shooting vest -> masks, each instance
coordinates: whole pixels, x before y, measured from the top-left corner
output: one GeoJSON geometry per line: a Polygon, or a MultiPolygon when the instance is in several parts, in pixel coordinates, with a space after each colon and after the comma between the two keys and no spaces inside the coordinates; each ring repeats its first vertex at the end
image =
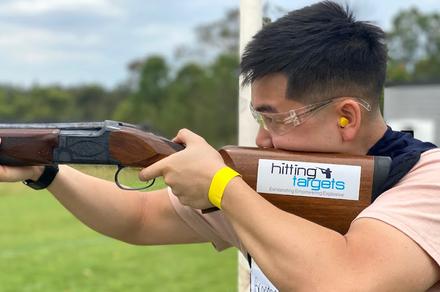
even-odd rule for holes
{"type": "MultiPolygon", "coordinates": [[[[434,148],[438,147],[431,143],[423,142],[412,137],[412,135],[408,133],[393,131],[389,126],[383,137],[368,151],[367,155],[376,156],[389,156],[392,160],[389,175],[381,190],[372,194],[372,199],[373,201],[382,193],[391,188],[412,169],[415,164],[419,161],[421,153],[434,148]]],[[[250,266],[250,292],[278,292],[278,290],[267,278],[249,254],[248,258],[250,266]]]]}

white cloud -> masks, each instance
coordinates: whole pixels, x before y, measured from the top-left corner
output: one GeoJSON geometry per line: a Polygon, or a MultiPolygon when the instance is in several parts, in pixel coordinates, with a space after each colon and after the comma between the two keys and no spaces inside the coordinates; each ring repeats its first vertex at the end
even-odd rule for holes
{"type": "Polygon", "coordinates": [[[44,29],[28,27],[9,26],[0,23],[0,45],[4,47],[27,46],[27,47],[38,46],[67,45],[72,45],[85,47],[92,46],[99,44],[101,40],[98,35],[86,34],[77,34],[65,32],[61,33],[44,29]]]}
{"type": "Polygon", "coordinates": [[[91,62],[93,49],[101,44],[104,41],[97,35],[88,34],[58,33],[47,30],[29,27],[25,28],[5,25],[0,23],[0,47],[3,54],[20,61],[22,63],[38,63],[65,60],[73,60],[83,59],[91,62]],[[80,57],[84,54],[84,58],[80,57]]]}
{"type": "Polygon", "coordinates": [[[166,55],[170,55],[174,52],[171,50],[179,45],[193,43],[195,38],[192,27],[184,27],[173,24],[157,23],[152,23],[132,30],[132,34],[140,45],[140,47],[144,53],[161,53],[166,55]]]}
{"type": "Polygon", "coordinates": [[[159,23],[149,23],[139,27],[135,27],[132,31],[134,36],[142,38],[147,37],[174,38],[178,38],[182,40],[188,39],[193,33],[192,28],[188,27],[184,27],[180,25],[175,24],[159,23]]]}
{"type": "Polygon", "coordinates": [[[98,53],[90,53],[92,52],[82,53],[74,51],[48,50],[29,50],[22,52],[18,52],[12,55],[23,63],[30,65],[42,64],[47,64],[49,61],[53,64],[58,62],[69,61],[70,66],[74,66],[75,62],[79,62],[96,63],[102,59],[98,53]]]}
{"type": "Polygon", "coordinates": [[[11,1],[0,5],[0,14],[9,15],[20,15],[18,16],[35,15],[59,11],[77,11],[82,12],[87,11],[102,15],[114,17],[123,15],[124,14],[122,9],[108,0],[19,0],[15,1],[11,1]]]}

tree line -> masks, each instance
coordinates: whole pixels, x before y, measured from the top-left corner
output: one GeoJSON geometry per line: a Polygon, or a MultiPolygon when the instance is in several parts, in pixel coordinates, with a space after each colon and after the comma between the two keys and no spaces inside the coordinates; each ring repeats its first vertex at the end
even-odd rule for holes
{"type": "MultiPolygon", "coordinates": [[[[35,85],[29,88],[7,85],[0,85],[0,122],[50,122],[97,121],[112,119],[138,124],[167,137],[173,137],[179,128],[186,127],[204,136],[212,145],[219,146],[237,143],[238,68],[239,64],[238,51],[238,10],[230,10],[222,19],[197,27],[196,32],[198,39],[197,45],[190,47],[181,47],[177,49],[181,65],[177,68],[170,64],[165,57],[158,55],[150,56],[131,62],[128,67],[129,79],[113,89],[108,89],[98,84],[87,84],[75,86],[35,85]],[[211,55],[208,62],[197,62],[198,56],[211,55]]],[[[423,13],[415,8],[399,12],[394,18],[392,29],[386,34],[389,48],[389,61],[387,80],[388,84],[411,82],[440,82],[440,13],[423,13]]]]}

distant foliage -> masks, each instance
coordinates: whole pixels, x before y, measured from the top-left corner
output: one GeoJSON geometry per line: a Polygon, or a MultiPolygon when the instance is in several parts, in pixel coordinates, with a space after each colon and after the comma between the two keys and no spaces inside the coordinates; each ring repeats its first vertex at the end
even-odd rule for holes
{"type": "Polygon", "coordinates": [[[210,63],[203,65],[189,62],[180,67],[177,72],[171,73],[170,66],[162,56],[152,56],[139,63],[131,69],[133,86],[124,85],[112,90],[108,90],[98,85],[85,85],[73,87],[47,86],[41,86],[35,85],[28,89],[9,86],[0,86],[0,122],[6,123],[13,122],[52,122],[97,121],[112,119],[138,124],[167,137],[173,137],[180,128],[186,127],[200,134],[214,145],[236,144],[237,126],[238,70],[238,56],[231,54],[223,54],[218,56],[210,63]]]}
{"type": "Polygon", "coordinates": [[[119,88],[112,91],[108,91],[99,85],[88,84],[74,87],[48,86],[42,86],[36,85],[29,88],[22,88],[5,85],[0,86],[0,121],[4,123],[9,122],[58,122],[99,120],[107,118],[111,116],[120,97],[119,88]]]}
{"type": "Polygon", "coordinates": [[[210,142],[217,146],[236,143],[237,128],[238,78],[238,56],[231,54],[221,54],[213,62],[204,65],[188,62],[172,75],[164,58],[156,56],[150,57],[136,67],[135,75],[139,85],[132,93],[123,100],[115,111],[114,118],[116,119],[145,125],[166,136],[173,137],[180,128],[188,128],[204,137],[210,142]]]}
{"type": "Polygon", "coordinates": [[[394,17],[392,29],[388,34],[388,43],[390,60],[388,66],[388,82],[392,83],[395,82],[401,83],[410,82],[440,82],[440,15],[438,12],[428,13],[423,13],[416,8],[402,11],[394,17]]]}

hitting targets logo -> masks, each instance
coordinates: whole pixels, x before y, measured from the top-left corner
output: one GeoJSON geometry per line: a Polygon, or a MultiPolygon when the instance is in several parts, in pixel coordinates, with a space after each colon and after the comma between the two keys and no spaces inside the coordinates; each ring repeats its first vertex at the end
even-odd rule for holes
{"type": "Polygon", "coordinates": [[[287,163],[278,163],[272,162],[271,169],[271,174],[287,175],[292,176],[293,186],[294,187],[309,189],[313,191],[319,191],[323,189],[338,190],[345,190],[345,182],[341,180],[335,180],[331,175],[333,171],[332,171],[330,167],[325,168],[317,167],[302,167],[297,164],[287,163]],[[317,176],[318,172],[323,178],[318,178],[317,176]]]}
{"type": "Polygon", "coordinates": [[[359,200],[360,175],[361,167],[359,166],[303,162],[274,160],[260,159],[258,164],[257,185],[257,192],[264,193],[301,196],[318,197],[338,199],[359,200]]]}

